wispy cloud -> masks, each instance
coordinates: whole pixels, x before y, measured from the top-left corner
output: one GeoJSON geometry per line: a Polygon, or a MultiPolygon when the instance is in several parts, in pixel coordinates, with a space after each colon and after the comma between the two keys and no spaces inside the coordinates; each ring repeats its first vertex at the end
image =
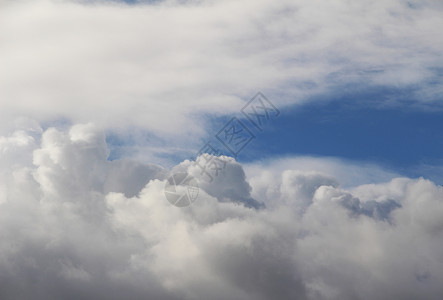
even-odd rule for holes
{"type": "Polygon", "coordinates": [[[348,85],[414,87],[415,91],[410,100],[421,102],[437,101],[441,93],[442,43],[439,30],[442,26],[441,5],[438,1],[424,1],[417,3],[395,0],[381,2],[363,1],[351,4],[343,2],[289,1],[209,1],[187,2],[165,1],[151,5],[145,4],[133,5],[99,2],[89,5],[79,1],[38,1],[2,2],[0,39],[2,120],[25,114],[41,121],[63,116],[74,122],[88,122],[92,120],[107,127],[138,126],[163,135],[203,135],[201,113],[230,114],[259,90],[270,92],[280,106],[298,103],[314,95],[339,91],[348,85]]]}

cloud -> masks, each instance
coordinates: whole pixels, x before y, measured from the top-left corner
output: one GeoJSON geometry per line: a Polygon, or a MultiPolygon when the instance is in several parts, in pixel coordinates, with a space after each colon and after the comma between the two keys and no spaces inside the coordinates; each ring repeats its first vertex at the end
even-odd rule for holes
{"type": "Polygon", "coordinates": [[[0,297],[7,299],[95,299],[99,298],[116,299],[154,298],[159,299],[323,299],[437,299],[442,293],[443,266],[442,241],[443,188],[425,179],[395,178],[382,183],[359,184],[351,188],[341,188],[339,180],[323,172],[294,169],[289,164],[283,172],[279,163],[247,167],[254,170],[256,177],[248,178],[241,164],[229,157],[220,157],[227,167],[211,182],[205,182],[199,167],[187,160],[176,166],[172,171],[187,171],[199,178],[200,188],[199,198],[191,207],[175,208],[165,198],[164,191],[166,172],[158,167],[124,160],[107,161],[108,151],[103,130],[91,124],[79,124],[65,130],[50,128],[39,135],[25,129],[0,139],[2,152],[16,153],[0,171],[2,177],[0,209],[0,287],[0,297]],[[267,193],[255,193],[266,186],[266,178],[269,179],[267,193]],[[252,200],[266,204],[257,208],[250,204],[252,200]]]}
{"type": "MultiPolygon", "coordinates": [[[[388,181],[396,177],[400,177],[401,175],[389,169],[379,165],[368,163],[349,160],[332,157],[298,156],[292,157],[274,157],[271,159],[263,160],[249,164],[245,164],[244,168],[250,180],[256,187],[256,192],[263,193],[260,184],[267,188],[271,188],[274,181],[279,175],[289,169],[295,169],[307,173],[311,172],[313,176],[320,173],[338,179],[341,185],[347,188],[351,188],[368,182],[379,183],[388,181]]],[[[331,179],[324,179],[333,185],[331,179]]]]}
{"type": "Polygon", "coordinates": [[[218,199],[218,201],[233,201],[244,204],[249,207],[259,208],[264,205],[251,197],[251,187],[246,180],[246,176],[241,165],[232,158],[225,156],[221,156],[217,157],[209,154],[203,154],[195,160],[195,162],[186,161],[172,170],[174,172],[181,169],[188,173],[199,180],[201,188],[210,195],[218,199]]]}
{"type": "MultiPolygon", "coordinates": [[[[243,165],[228,156],[216,158],[223,168],[211,181],[201,167],[187,160],[173,167],[171,172],[184,171],[199,179],[199,197],[192,206],[180,209],[169,204],[163,191],[170,171],[158,165],[160,155],[191,149],[208,134],[209,119],[234,114],[260,89],[281,109],[314,98],[326,98],[343,93],[382,87],[410,92],[409,102],[416,108],[438,105],[441,89],[440,33],[442,4],[438,1],[404,1],[400,0],[347,2],[245,0],[241,1],[141,1],[132,6],[118,1],[23,1],[0,1],[0,147],[0,298],[5,299],[272,299],[436,299],[442,295],[443,267],[442,243],[443,188],[429,180],[405,178],[380,166],[329,158],[288,157],[243,165]],[[110,158],[109,132],[123,138],[122,149],[133,154],[131,159],[110,158]],[[134,148],[147,145],[148,154],[134,148]],[[125,139],[130,131],[133,145],[125,139]]],[[[376,100],[377,105],[399,105],[403,98],[376,100]]],[[[197,162],[215,158],[204,154],[197,162]]]]}
{"type": "MultiPolygon", "coordinates": [[[[241,105],[261,89],[280,107],[300,103],[316,95],[330,95],[353,87],[368,88],[379,86],[411,90],[409,100],[435,103],[441,93],[441,75],[442,61],[439,55],[442,44],[439,34],[442,7],[439,1],[410,2],[394,0],[380,2],[362,1],[349,5],[344,2],[292,1],[167,1],[129,5],[119,2],[39,1],[1,2],[0,60],[3,67],[0,76],[1,119],[9,121],[23,115],[46,123],[65,118],[71,122],[94,122],[108,128],[135,127],[147,130],[165,139],[172,136],[184,143],[190,139],[194,141],[204,134],[205,114],[228,115],[238,111],[241,105]]],[[[385,99],[381,105],[387,105],[402,99],[385,99]]]]}

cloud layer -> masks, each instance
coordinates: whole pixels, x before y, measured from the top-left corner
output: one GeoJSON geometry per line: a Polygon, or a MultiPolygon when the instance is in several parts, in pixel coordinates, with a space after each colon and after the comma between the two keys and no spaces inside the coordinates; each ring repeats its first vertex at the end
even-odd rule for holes
{"type": "Polygon", "coordinates": [[[209,184],[193,163],[186,161],[175,167],[174,171],[186,171],[198,178],[201,186],[198,200],[190,207],[181,209],[173,206],[165,199],[164,190],[167,172],[156,166],[127,161],[107,161],[108,150],[103,132],[90,124],[78,124],[66,130],[51,128],[40,134],[37,130],[23,129],[0,139],[1,162],[0,213],[0,297],[6,299],[140,299],[438,299],[442,295],[443,257],[441,250],[443,246],[443,188],[423,179],[395,178],[385,183],[361,185],[345,189],[329,173],[289,169],[280,171],[278,165],[257,166],[249,183],[241,165],[227,157],[222,157],[228,167],[209,184]],[[256,208],[250,206],[251,201],[264,204],[256,208]]]}
{"type": "MultiPolygon", "coordinates": [[[[281,107],[304,101],[309,97],[352,90],[356,87],[371,88],[375,86],[409,90],[408,101],[435,104],[442,94],[441,71],[443,64],[440,54],[443,41],[435,37],[440,36],[442,6],[440,1],[412,1],[392,0],[380,2],[364,1],[350,4],[345,1],[271,1],[267,0],[225,1],[163,1],[152,4],[127,5],[122,2],[37,1],[2,1],[0,16],[0,61],[3,67],[0,73],[0,117],[8,122],[21,114],[45,122],[64,118],[74,123],[93,121],[108,128],[136,126],[162,136],[184,137],[182,141],[204,134],[202,114],[228,115],[238,111],[244,101],[261,89],[281,107]]],[[[382,105],[390,105],[400,100],[391,98],[382,100],[382,105]]]]}

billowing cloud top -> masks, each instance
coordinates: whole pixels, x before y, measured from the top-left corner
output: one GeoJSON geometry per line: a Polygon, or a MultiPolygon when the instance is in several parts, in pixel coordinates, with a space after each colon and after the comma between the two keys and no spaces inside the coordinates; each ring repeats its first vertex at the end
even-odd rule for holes
{"type": "Polygon", "coordinates": [[[443,188],[423,179],[396,178],[385,183],[355,186],[349,189],[340,188],[340,183],[330,175],[317,172],[290,169],[283,171],[272,163],[254,170],[249,182],[241,165],[231,158],[221,157],[226,163],[225,171],[212,182],[205,181],[195,164],[186,161],[176,166],[173,171],[184,171],[199,177],[200,191],[197,201],[188,208],[175,208],[166,199],[164,193],[167,172],[160,167],[125,160],[107,161],[108,150],[103,132],[90,124],[74,126],[66,131],[50,128],[40,134],[33,130],[21,130],[0,139],[1,162],[0,209],[0,269],[0,295],[2,299],[134,299],[139,298],[174,299],[437,299],[442,294],[443,258],[441,250],[443,246],[443,188]]]}
{"type": "Polygon", "coordinates": [[[132,4],[116,1],[25,0],[19,1],[0,0],[0,299],[189,299],[231,299],[254,300],[277,299],[441,299],[443,292],[443,187],[423,178],[409,179],[378,165],[321,157],[271,157],[245,164],[231,157],[202,154],[195,161],[183,160],[167,170],[160,163],[173,161],[174,153],[195,147],[212,132],[212,119],[232,117],[260,89],[281,109],[353,90],[398,89],[409,97],[386,97],[371,105],[387,107],[407,104],[420,111],[440,106],[443,40],[441,36],[443,3],[438,0],[336,1],[246,0],[136,1],[132,4]],[[198,197],[192,205],[181,209],[170,204],[164,193],[170,175],[181,171],[198,182],[198,197]],[[214,158],[224,166],[210,181],[199,164],[214,158]],[[111,153],[113,143],[129,153],[111,153]]]}

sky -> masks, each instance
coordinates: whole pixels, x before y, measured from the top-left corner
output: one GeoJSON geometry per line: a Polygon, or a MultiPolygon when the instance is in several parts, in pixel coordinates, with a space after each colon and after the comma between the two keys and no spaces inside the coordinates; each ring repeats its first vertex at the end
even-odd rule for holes
{"type": "Polygon", "coordinates": [[[335,1],[309,0],[160,0],[156,1],[52,0],[0,0],[0,231],[0,299],[342,299],[441,299],[443,275],[443,65],[442,52],[443,4],[440,0],[335,1]]]}

